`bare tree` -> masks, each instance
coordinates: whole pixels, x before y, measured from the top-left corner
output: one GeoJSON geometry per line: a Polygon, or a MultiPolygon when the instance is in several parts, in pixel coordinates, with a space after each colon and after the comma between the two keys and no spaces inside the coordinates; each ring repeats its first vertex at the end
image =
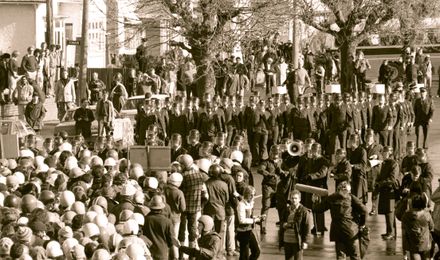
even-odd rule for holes
{"type": "Polygon", "coordinates": [[[189,52],[193,59],[197,68],[196,81],[197,91],[197,95],[201,96],[205,93],[214,93],[215,83],[215,79],[213,63],[215,60],[215,55],[223,51],[230,52],[233,46],[247,40],[252,32],[264,30],[270,31],[285,22],[286,13],[281,7],[286,0],[196,0],[140,0],[138,12],[143,13],[151,12],[151,6],[159,6],[162,12],[166,13],[168,17],[167,29],[173,30],[185,40],[180,41],[178,40],[173,40],[173,44],[189,52]],[[264,28],[256,25],[268,24],[270,19],[270,28],[264,28]]]}
{"type": "Polygon", "coordinates": [[[333,35],[341,55],[341,83],[345,91],[349,83],[349,74],[354,73],[349,67],[350,56],[355,54],[356,47],[372,33],[379,33],[385,24],[393,19],[398,19],[406,16],[404,27],[411,28],[410,24],[414,24],[418,18],[420,20],[428,16],[433,12],[422,6],[434,6],[438,5],[438,0],[293,0],[298,5],[299,9],[298,17],[305,23],[323,32],[333,35]]]}

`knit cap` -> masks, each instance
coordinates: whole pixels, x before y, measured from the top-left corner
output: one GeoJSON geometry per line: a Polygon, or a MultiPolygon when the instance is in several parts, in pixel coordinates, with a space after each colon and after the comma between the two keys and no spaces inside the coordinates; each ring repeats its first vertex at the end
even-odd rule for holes
{"type": "Polygon", "coordinates": [[[18,241],[19,242],[24,244],[32,242],[31,241],[33,232],[32,231],[29,227],[19,227],[16,232],[16,237],[18,241]]]}

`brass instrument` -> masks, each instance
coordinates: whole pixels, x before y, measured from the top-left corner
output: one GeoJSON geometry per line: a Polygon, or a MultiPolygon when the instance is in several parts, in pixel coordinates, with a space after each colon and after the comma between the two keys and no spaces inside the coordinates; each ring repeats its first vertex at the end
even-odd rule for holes
{"type": "Polygon", "coordinates": [[[302,154],[303,148],[302,142],[298,142],[294,141],[294,142],[288,144],[287,147],[287,151],[289,155],[294,157],[303,155],[302,154]]]}

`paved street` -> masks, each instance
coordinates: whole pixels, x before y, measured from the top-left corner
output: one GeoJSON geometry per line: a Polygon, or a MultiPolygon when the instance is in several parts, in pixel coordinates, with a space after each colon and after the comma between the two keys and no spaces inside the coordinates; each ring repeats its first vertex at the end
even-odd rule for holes
{"type": "MultiPolygon", "coordinates": [[[[400,222],[397,220],[397,240],[386,242],[382,240],[380,234],[385,233],[385,223],[384,216],[368,217],[368,225],[371,231],[371,240],[370,245],[366,259],[375,260],[402,259],[401,233],[400,222]]],[[[261,241],[262,253],[260,259],[269,259],[273,260],[284,259],[284,253],[278,250],[277,234],[278,230],[275,224],[278,220],[276,209],[271,209],[268,216],[267,233],[264,237],[260,237],[261,241]]],[[[316,260],[325,258],[330,259],[336,259],[334,244],[329,241],[329,234],[327,231],[323,237],[315,237],[310,245],[309,249],[305,251],[305,259],[316,260]]],[[[437,111],[434,115],[433,125],[430,129],[429,142],[429,156],[434,169],[440,169],[440,115],[437,111]]],[[[56,107],[52,100],[48,100],[47,108],[48,112],[46,126],[42,133],[43,136],[49,136],[53,135],[53,127],[57,124],[56,115],[56,107]]],[[[377,71],[384,57],[368,57],[373,68],[368,76],[374,82],[377,75],[377,71]]],[[[261,176],[255,174],[257,186],[257,194],[261,194],[261,176]]],[[[434,68],[440,67],[440,55],[433,57],[434,68]]],[[[261,206],[261,200],[257,199],[255,212],[258,216],[261,206]]],[[[434,178],[433,189],[437,188],[438,184],[437,180],[440,176],[436,171],[434,178]]],[[[328,211],[326,214],[326,226],[330,228],[330,215],[328,211]]],[[[436,110],[440,111],[440,99],[435,98],[436,110]]],[[[438,86],[437,73],[435,73],[434,80],[435,92],[438,86]]],[[[334,183],[329,183],[329,187],[334,187],[334,183]]],[[[369,209],[372,207],[368,205],[369,209]]]]}

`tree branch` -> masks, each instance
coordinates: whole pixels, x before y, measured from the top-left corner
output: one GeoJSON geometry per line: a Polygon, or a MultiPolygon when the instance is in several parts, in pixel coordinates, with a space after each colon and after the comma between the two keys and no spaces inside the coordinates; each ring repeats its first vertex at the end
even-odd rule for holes
{"type": "Polygon", "coordinates": [[[186,46],[187,45],[183,42],[178,42],[175,41],[171,43],[170,41],[171,46],[172,45],[180,47],[180,48],[185,50],[189,52],[193,51],[192,50],[190,47],[186,46]]]}

